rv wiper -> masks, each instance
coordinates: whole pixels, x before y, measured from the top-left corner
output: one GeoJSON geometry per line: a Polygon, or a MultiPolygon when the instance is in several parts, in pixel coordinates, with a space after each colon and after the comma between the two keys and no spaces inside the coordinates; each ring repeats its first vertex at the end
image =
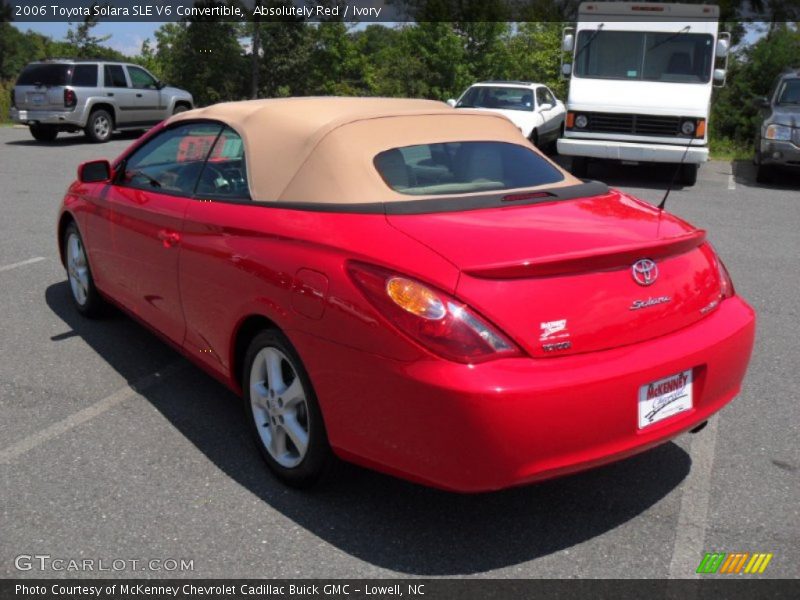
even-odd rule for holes
{"type": "Polygon", "coordinates": [[[602,30],[604,23],[600,23],[597,28],[594,32],[578,51],[575,55],[574,61],[577,65],[577,60],[586,48],[592,43],[602,30]]]}
{"type": "Polygon", "coordinates": [[[669,42],[674,39],[687,32],[692,28],[689,24],[682,28],[682,29],[663,40],[659,42],[650,48],[646,49],[646,54],[658,47],[669,42]]]}

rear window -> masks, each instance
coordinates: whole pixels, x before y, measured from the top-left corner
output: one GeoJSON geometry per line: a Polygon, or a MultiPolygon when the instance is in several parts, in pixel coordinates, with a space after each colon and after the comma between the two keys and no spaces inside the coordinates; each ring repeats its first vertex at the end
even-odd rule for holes
{"type": "Polygon", "coordinates": [[[447,195],[532,187],[559,182],[565,179],[559,170],[531,149],[512,143],[485,141],[472,141],[416,145],[388,150],[377,155],[374,160],[375,167],[388,186],[399,193],[413,195],[447,195]]]}
{"type": "Polygon", "coordinates": [[[96,87],[98,82],[98,66],[95,64],[83,64],[75,66],[71,82],[71,85],[75,87],[96,87]]]}
{"type": "Polygon", "coordinates": [[[21,85],[63,86],[67,84],[70,71],[70,66],[65,64],[33,64],[26,67],[18,78],[16,85],[21,85]]]}

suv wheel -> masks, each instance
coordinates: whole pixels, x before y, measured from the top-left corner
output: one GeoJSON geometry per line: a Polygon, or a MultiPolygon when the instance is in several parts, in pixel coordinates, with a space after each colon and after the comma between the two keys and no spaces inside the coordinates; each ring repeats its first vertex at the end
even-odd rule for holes
{"type": "Polygon", "coordinates": [[[756,177],[757,183],[765,184],[773,182],[774,177],[774,172],[773,167],[769,165],[759,164],[757,168],[756,177]]]}
{"type": "Polygon", "coordinates": [[[176,105],[173,111],[173,115],[188,111],[190,109],[184,104],[179,104],[177,105],[176,105]]]}
{"type": "Polygon", "coordinates": [[[38,141],[47,142],[51,142],[55,140],[58,134],[58,130],[55,126],[41,125],[31,125],[29,128],[32,136],[38,141]]]}
{"type": "Polygon", "coordinates": [[[92,112],[88,120],[87,125],[84,131],[89,139],[93,142],[98,143],[103,143],[110,140],[113,129],[113,120],[111,116],[106,110],[99,109],[92,112]]]}

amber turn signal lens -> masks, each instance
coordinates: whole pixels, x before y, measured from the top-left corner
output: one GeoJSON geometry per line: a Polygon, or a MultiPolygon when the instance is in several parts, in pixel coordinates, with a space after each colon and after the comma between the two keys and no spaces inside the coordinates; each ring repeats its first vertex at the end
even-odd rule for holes
{"type": "Polygon", "coordinates": [[[393,277],[386,282],[386,292],[393,302],[408,312],[425,319],[434,320],[440,320],[444,318],[447,312],[444,304],[437,294],[428,288],[414,281],[400,277],[393,277]]]}
{"type": "Polygon", "coordinates": [[[571,112],[568,112],[566,118],[566,127],[571,129],[574,125],[575,113],[571,112]]]}
{"type": "Polygon", "coordinates": [[[698,119],[697,124],[695,131],[695,137],[700,138],[704,137],[706,128],[706,123],[705,119],[698,119]]]}

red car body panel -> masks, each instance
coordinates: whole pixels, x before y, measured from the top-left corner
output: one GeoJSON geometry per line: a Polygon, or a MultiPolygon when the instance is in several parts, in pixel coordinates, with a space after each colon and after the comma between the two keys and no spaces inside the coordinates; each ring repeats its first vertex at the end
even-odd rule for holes
{"type": "MultiPolygon", "coordinates": [[[[208,202],[101,183],[73,183],[63,202],[61,217],[76,219],[99,291],[143,322],[232,389],[240,392],[241,356],[235,355],[237,334],[250,317],[266,318],[286,334],[302,359],[318,397],[332,448],[341,458],[436,487],[468,492],[498,489],[560,475],[625,457],[670,439],[708,419],[739,392],[752,349],[756,317],[739,296],[723,298],[718,260],[700,231],[681,220],[618,192],[564,201],[416,215],[301,210],[248,203],[208,202]],[[398,329],[372,305],[347,273],[351,261],[370,263],[416,279],[458,298],[504,333],[521,349],[520,356],[464,365],[437,357],[398,329]],[[694,378],[693,408],[640,430],[637,421],[637,393],[642,385],[690,369],[694,378]],[[541,323],[564,319],[572,346],[551,354],[543,351],[541,323]],[[656,255],[661,278],[648,288],[631,280],[632,261],[656,255]],[[631,310],[633,302],[662,296],[671,300],[631,310]]],[[[161,130],[157,127],[127,153],[161,130]]]]}

